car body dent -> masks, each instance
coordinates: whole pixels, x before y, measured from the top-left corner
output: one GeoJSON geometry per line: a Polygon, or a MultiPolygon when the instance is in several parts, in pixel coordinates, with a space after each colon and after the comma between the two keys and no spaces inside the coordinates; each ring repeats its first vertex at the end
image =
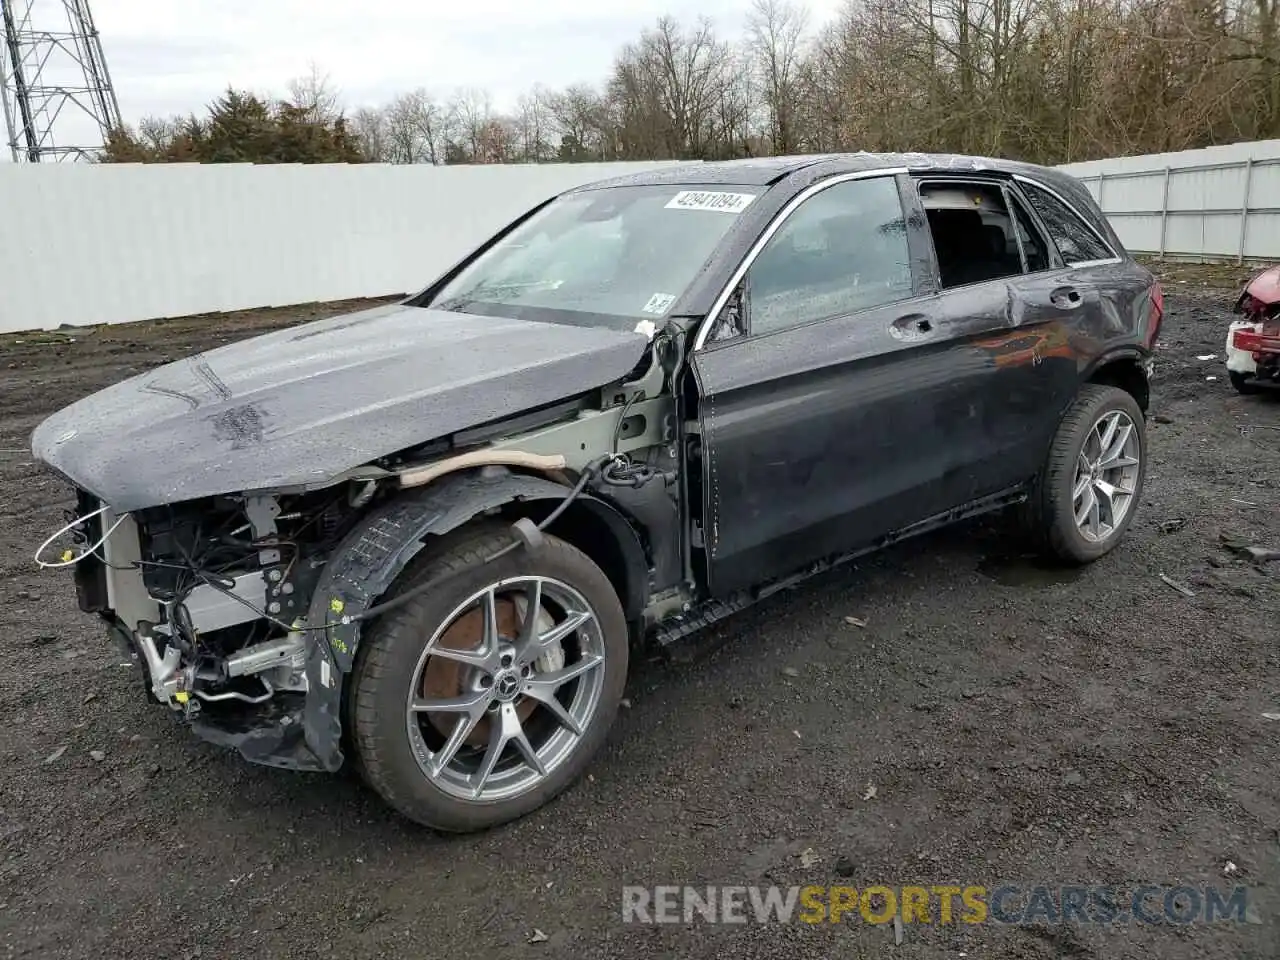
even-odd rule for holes
{"type": "MultiPolygon", "coordinates": [[[[1149,354],[1134,343],[1145,322],[1151,274],[1121,256],[1094,264],[1065,265],[1050,242],[1049,269],[941,289],[931,241],[918,257],[910,238],[928,233],[917,191],[901,191],[916,296],[844,316],[814,319],[786,329],[709,338],[720,317],[708,316],[691,357],[700,396],[703,514],[710,591],[718,600],[807,564],[895,536],[895,532],[986,500],[999,501],[1006,491],[1031,483],[1056,428],[1090,369],[1124,353],[1144,360],[1149,354]]],[[[1113,249],[1124,250],[1080,184],[998,161],[916,162],[889,156],[878,161],[907,169],[832,170],[821,164],[804,167],[773,208],[781,212],[754,239],[712,300],[716,312],[738,303],[751,265],[783,220],[810,196],[838,182],[925,170],[920,179],[1001,183],[1014,193],[1018,175],[1050,187],[1113,249]]]]}
{"type": "MultiPolygon", "coordinates": [[[[1010,335],[1004,283],[994,282],[736,341],[694,355],[693,362],[705,402],[701,404],[707,539],[713,594],[722,596],[835,553],[873,543],[916,521],[1029,479],[1057,419],[1046,411],[1065,409],[1079,380],[1076,353],[1062,348],[1039,355],[1029,346],[1024,364],[1010,364],[992,338],[1010,335]],[[905,312],[934,318],[929,339],[914,343],[897,340],[890,333],[894,319],[905,312]]],[[[1053,336],[1053,324],[1020,330],[1022,336],[1053,336]]]]}

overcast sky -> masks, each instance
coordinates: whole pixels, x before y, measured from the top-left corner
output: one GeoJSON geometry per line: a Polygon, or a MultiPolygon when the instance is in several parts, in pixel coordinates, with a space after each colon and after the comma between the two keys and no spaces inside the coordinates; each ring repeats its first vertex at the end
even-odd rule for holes
{"type": "MultiPolygon", "coordinates": [[[[457,85],[490,89],[497,109],[506,108],[537,81],[553,87],[603,80],[617,49],[666,12],[690,23],[701,13],[713,18],[724,37],[739,36],[751,0],[449,0],[169,0],[90,0],[125,120],[133,124],[143,115],[197,112],[229,84],[262,92],[282,92],[291,78],[309,73],[312,62],[339,88],[347,109],[386,102],[397,93],[422,86],[446,93],[457,85]]],[[[35,0],[37,23],[61,26],[62,5],[54,0],[35,0]]],[[[808,0],[813,25],[828,19],[841,4],[841,0],[808,0]]]]}

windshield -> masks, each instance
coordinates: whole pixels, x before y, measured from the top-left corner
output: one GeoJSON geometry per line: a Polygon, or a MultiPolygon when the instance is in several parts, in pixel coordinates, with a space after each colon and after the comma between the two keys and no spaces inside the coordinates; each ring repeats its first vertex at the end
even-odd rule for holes
{"type": "Polygon", "coordinates": [[[735,220],[759,193],[759,188],[700,189],[686,185],[648,185],[605,188],[559,198],[521,224],[440,289],[429,306],[437,309],[518,318],[631,328],[644,320],[656,320],[665,315],[700,270],[735,220]]]}

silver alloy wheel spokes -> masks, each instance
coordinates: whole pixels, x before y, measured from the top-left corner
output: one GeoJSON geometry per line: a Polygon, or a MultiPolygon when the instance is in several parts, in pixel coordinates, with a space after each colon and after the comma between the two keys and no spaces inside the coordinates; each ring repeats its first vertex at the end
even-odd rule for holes
{"type": "Polygon", "coordinates": [[[1139,478],[1141,452],[1138,432],[1132,420],[1125,412],[1113,410],[1103,414],[1089,432],[1078,456],[1072,491],[1072,502],[1076,525],[1082,536],[1091,543],[1105,541],[1119,528],[1131,507],[1139,478]]]}
{"type": "Polygon", "coordinates": [[[475,593],[452,611],[427,643],[410,679],[407,713],[408,734],[419,768],[438,788],[459,799],[482,802],[509,799],[533,788],[568,758],[594,717],[604,686],[604,643],[599,620],[582,594],[567,584],[549,578],[530,576],[499,581],[475,593]],[[424,677],[434,657],[456,670],[458,693],[452,697],[424,696],[424,677]],[[459,648],[439,643],[452,626],[478,609],[480,624],[474,647],[459,648]],[[524,604],[517,630],[504,632],[498,605],[524,604]]]}

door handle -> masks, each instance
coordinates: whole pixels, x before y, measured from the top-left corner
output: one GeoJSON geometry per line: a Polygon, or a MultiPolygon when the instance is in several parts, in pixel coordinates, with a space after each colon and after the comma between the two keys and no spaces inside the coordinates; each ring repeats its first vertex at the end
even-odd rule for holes
{"type": "Polygon", "coordinates": [[[924,314],[916,313],[902,316],[896,319],[890,326],[890,334],[898,339],[909,340],[916,340],[921,339],[931,334],[933,330],[932,320],[924,314]]]}
{"type": "Polygon", "coordinates": [[[1050,300],[1053,305],[1063,309],[1074,309],[1082,304],[1083,299],[1077,288],[1067,286],[1054,289],[1050,295],[1050,300]]]}

